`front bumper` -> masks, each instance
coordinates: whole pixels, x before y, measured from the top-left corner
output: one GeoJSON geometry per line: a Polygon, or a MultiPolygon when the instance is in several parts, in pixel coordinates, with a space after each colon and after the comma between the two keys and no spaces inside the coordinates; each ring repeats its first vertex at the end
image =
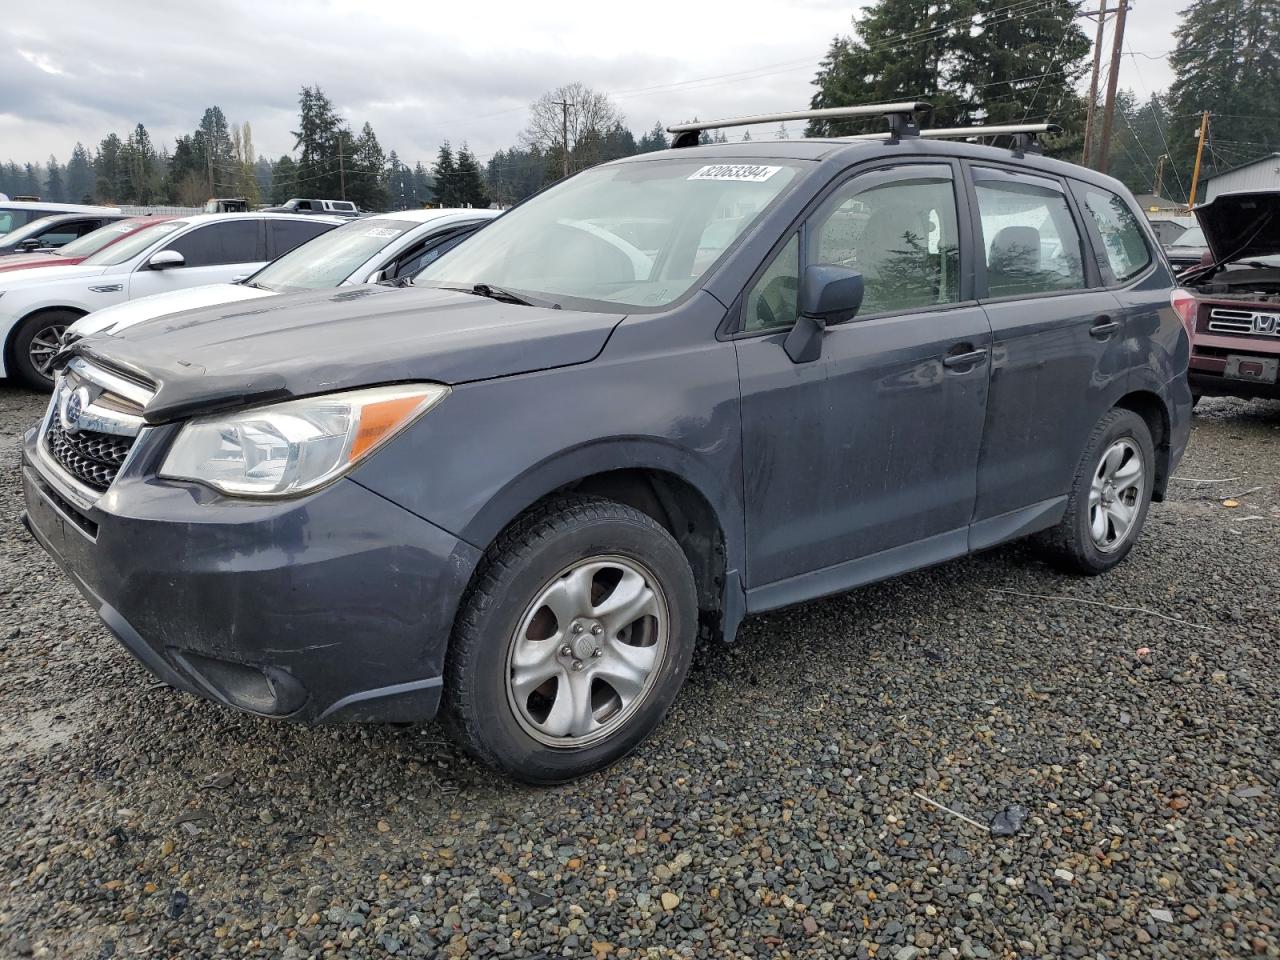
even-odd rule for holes
{"type": "Polygon", "coordinates": [[[446,645],[454,617],[480,551],[347,478],[297,501],[232,501],[197,485],[160,481],[141,472],[146,456],[132,457],[108,491],[91,503],[39,455],[35,430],[24,438],[22,469],[27,529],[57,561],[113,633],[153,674],[172,686],[256,714],[311,721],[332,719],[414,721],[432,718],[439,704],[446,645]]]}
{"type": "Polygon", "coordinates": [[[1280,361],[1280,337],[1226,335],[1197,331],[1194,339],[1187,377],[1194,393],[1213,396],[1234,396],[1248,398],[1280,398],[1280,382],[1263,382],[1226,376],[1229,357],[1236,356],[1262,361],[1280,361]]]}

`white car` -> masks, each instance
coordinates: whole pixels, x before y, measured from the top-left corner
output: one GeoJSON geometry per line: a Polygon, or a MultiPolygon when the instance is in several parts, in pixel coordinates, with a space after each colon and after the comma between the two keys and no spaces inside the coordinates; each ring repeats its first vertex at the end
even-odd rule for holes
{"type": "Polygon", "coordinates": [[[42,390],[51,388],[50,365],[66,329],[77,319],[100,308],[152,295],[243,278],[273,259],[347,221],[333,217],[248,213],[191,216],[165,220],[144,228],[90,256],[77,265],[51,270],[33,268],[0,273],[0,377],[14,377],[42,390]]]}
{"type": "Polygon", "coordinates": [[[92,335],[111,335],[141,322],[181,311],[287,293],[333,288],[410,277],[501,213],[485,209],[429,209],[406,211],[344,222],[341,226],[291,251],[242,281],[202,286],[118,304],[95,312],[76,321],[67,329],[64,342],[92,335]]]}

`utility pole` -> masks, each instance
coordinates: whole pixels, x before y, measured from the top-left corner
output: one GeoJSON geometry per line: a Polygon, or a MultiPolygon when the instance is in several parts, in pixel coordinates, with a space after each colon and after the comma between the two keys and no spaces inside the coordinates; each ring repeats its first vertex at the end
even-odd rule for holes
{"type": "Polygon", "coordinates": [[[566,177],[570,174],[570,167],[568,137],[568,109],[572,102],[568,101],[552,101],[552,105],[560,105],[562,108],[562,143],[563,147],[562,170],[563,176],[566,177]]]}
{"type": "Polygon", "coordinates": [[[1121,56],[1123,51],[1123,40],[1128,4],[1122,0],[1117,10],[1111,59],[1098,160],[1095,168],[1100,172],[1106,173],[1108,167],[1121,56]]]}
{"type": "Polygon", "coordinates": [[[344,134],[345,130],[339,130],[338,135],[338,152],[340,179],[340,199],[346,200],[345,189],[345,171],[343,151],[344,134]]]}
{"type": "Polygon", "coordinates": [[[1153,195],[1157,197],[1162,196],[1163,182],[1163,177],[1166,159],[1168,158],[1168,154],[1163,154],[1158,157],[1155,182],[1153,186],[1153,195]]]}
{"type": "Polygon", "coordinates": [[[1095,113],[1096,109],[1105,19],[1106,0],[1100,0],[1097,18],[1098,20],[1086,117],[1083,138],[1082,166],[1089,166],[1095,113]]]}
{"type": "Polygon", "coordinates": [[[1188,207],[1193,208],[1196,201],[1198,186],[1201,170],[1203,153],[1208,132],[1210,114],[1207,110],[1202,113],[1201,122],[1197,136],[1198,142],[1190,193],[1188,207]]]}

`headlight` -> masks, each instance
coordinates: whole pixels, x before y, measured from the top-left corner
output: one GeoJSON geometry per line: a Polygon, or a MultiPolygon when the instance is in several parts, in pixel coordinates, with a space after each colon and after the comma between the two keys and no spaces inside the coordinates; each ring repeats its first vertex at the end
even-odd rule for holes
{"type": "Polygon", "coordinates": [[[444,399],[450,388],[439,384],[410,384],[358,390],[309,398],[193,420],[184,425],[161,467],[160,476],[204,483],[230,495],[276,497],[297,495],[314,489],[342,475],[389,438],[444,399]]]}

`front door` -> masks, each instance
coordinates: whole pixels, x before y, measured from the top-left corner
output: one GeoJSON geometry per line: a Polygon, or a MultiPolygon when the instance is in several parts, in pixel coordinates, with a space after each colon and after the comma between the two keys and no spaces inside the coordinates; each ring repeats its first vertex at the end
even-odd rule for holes
{"type": "Polygon", "coordinates": [[[786,239],[744,294],[736,343],[741,381],[749,589],[761,590],[748,606],[758,610],[868,580],[846,563],[915,544],[938,559],[962,552],[974,504],[977,464],[986,406],[990,332],[984,311],[974,302],[967,274],[967,215],[958,214],[957,168],[948,163],[903,164],[862,173],[840,184],[796,232],[786,239]],[[782,345],[795,318],[797,282],[804,264],[822,262],[849,265],[863,273],[866,294],[857,318],[827,329],[819,360],[793,364],[782,345]]]}
{"type": "Polygon", "coordinates": [[[254,272],[266,263],[264,223],[262,219],[228,219],[201,224],[179,235],[158,249],[178,251],[184,258],[183,264],[159,270],[149,268],[145,259],[131,275],[129,289],[130,299],[208,284],[226,283],[254,272]]]}

